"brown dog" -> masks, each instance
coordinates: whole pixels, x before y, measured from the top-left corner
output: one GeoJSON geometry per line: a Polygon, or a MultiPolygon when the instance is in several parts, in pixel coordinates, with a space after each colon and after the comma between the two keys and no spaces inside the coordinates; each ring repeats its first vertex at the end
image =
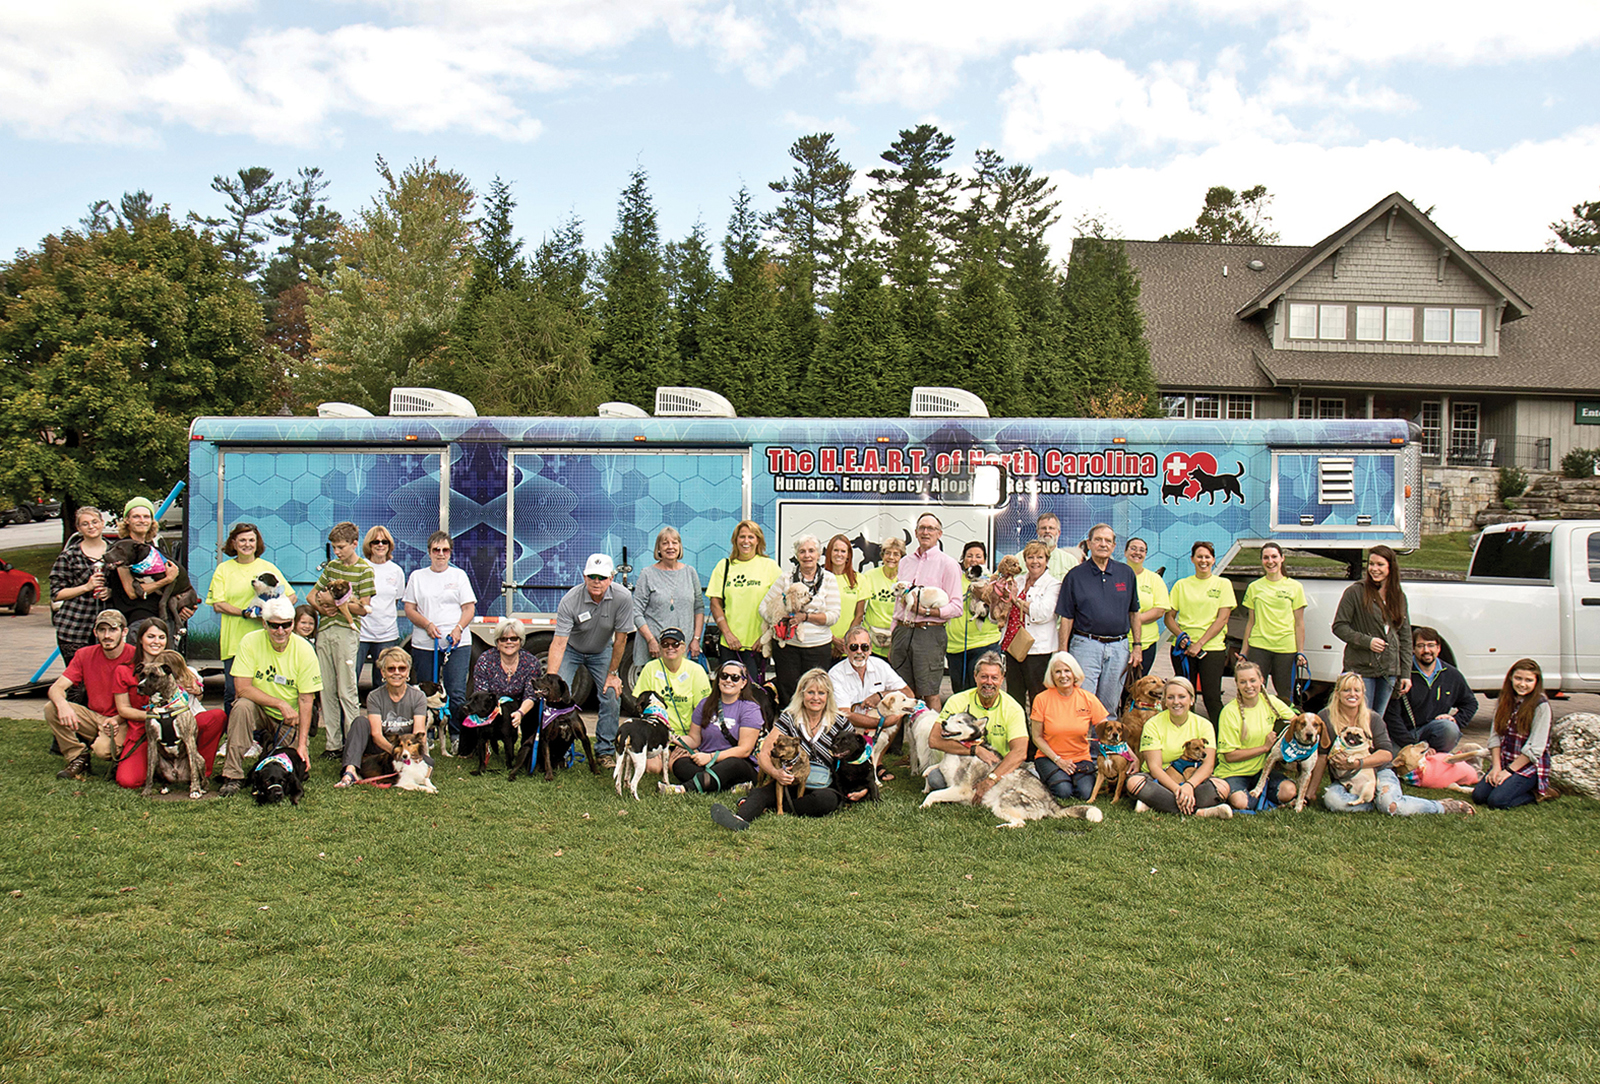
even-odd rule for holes
{"type": "Polygon", "coordinates": [[[1108,718],[1101,723],[1098,728],[1100,755],[1096,762],[1097,777],[1088,802],[1095,802],[1102,787],[1109,781],[1114,781],[1114,792],[1111,799],[1113,804],[1120,800],[1128,775],[1135,770],[1137,762],[1136,753],[1124,739],[1124,727],[1120,719],[1108,718]]]}
{"type": "MultiPolygon", "coordinates": [[[[799,789],[797,796],[804,796],[810,764],[808,755],[798,739],[780,732],[776,734],[769,750],[769,760],[777,767],[789,772],[795,779],[799,789]]],[[[786,787],[763,769],[757,783],[758,787],[768,780],[776,784],[776,811],[783,815],[786,787]]]]}
{"type": "Polygon", "coordinates": [[[1137,754],[1144,727],[1149,719],[1161,711],[1160,702],[1165,682],[1164,678],[1154,675],[1149,675],[1134,681],[1130,705],[1120,714],[1124,739],[1137,754]]]}
{"type": "Polygon", "coordinates": [[[1194,738],[1185,743],[1181,760],[1197,762],[1183,769],[1182,776],[1185,781],[1191,780],[1203,764],[1208,746],[1204,738],[1194,738]]]}
{"type": "Polygon", "coordinates": [[[1258,783],[1250,792],[1251,801],[1258,799],[1266,786],[1273,768],[1281,764],[1286,768],[1292,764],[1299,764],[1299,777],[1294,807],[1296,812],[1303,811],[1308,793],[1312,788],[1312,775],[1317,762],[1323,727],[1320,717],[1313,713],[1305,713],[1292,718],[1284,732],[1275,739],[1265,761],[1258,783]]]}

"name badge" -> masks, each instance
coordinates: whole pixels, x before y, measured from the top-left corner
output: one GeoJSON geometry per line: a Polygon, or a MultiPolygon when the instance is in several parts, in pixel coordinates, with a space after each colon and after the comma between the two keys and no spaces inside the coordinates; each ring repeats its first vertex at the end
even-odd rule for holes
{"type": "Polygon", "coordinates": [[[274,674],[269,680],[275,684],[282,686],[286,686],[290,684],[290,682],[286,675],[274,674]]]}
{"type": "Polygon", "coordinates": [[[580,611],[576,617],[576,621],[581,624],[590,620],[592,614],[586,611],[580,611]]]}

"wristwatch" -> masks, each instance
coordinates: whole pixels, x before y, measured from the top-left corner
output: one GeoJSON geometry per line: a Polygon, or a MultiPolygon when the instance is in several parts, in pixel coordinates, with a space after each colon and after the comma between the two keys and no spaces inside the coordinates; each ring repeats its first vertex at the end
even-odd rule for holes
{"type": "Polygon", "coordinates": [[[999,776],[993,772],[990,772],[987,777],[987,778],[991,783],[998,782],[999,776]]]}

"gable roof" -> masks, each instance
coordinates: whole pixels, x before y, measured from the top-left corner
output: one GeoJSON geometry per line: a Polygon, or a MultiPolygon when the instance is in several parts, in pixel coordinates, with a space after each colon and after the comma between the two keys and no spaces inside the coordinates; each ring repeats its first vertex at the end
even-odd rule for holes
{"type": "Polygon", "coordinates": [[[1429,217],[1397,191],[1387,196],[1347,224],[1304,252],[1300,259],[1281,273],[1236,311],[1238,318],[1246,319],[1262,312],[1305,276],[1379,219],[1387,215],[1403,216],[1410,225],[1450,254],[1470,277],[1491,294],[1506,299],[1507,307],[1502,322],[1514,321],[1532,310],[1531,304],[1497,276],[1477,258],[1436,226],[1429,217]]]}

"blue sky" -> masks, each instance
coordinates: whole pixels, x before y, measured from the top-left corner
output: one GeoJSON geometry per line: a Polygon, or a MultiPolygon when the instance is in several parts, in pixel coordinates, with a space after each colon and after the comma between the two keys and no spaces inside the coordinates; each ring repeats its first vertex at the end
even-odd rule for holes
{"type": "Polygon", "coordinates": [[[765,4],[691,0],[339,0],[310,4],[215,0],[0,2],[0,206],[0,252],[10,253],[79,220],[89,202],[143,187],[179,212],[221,213],[211,177],[256,164],[288,177],[304,164],[323,168],[334,207],[348,214],[373,196],[376,154],[397,165],[425,156],[466,174],[482,192],[497,173],[514,184],[518,230],[531,244],[573,212],[597,249],[614,226],[617,197],[636,163],[649,171],[665,238],[684,236],[698,217],[720,238],[738,186],[748,184],[762,210],[775,200],[765,185],[788,172],[787,146],[806,132],[829,131],[863,176],[901,129],[931,120],[955,137],[958,167],[985,145],[1052,175],[1063,203],[1056,250],[1064,257],[1073,220],[1101,213],[1126,237],[1149,238],[1191,222],[1208,185],[1269,186],[1273,223],[1287,243],[1311,244],[1393,190],[1405,193],[1469,248],[1538,249],[1576,201],[1600,198],[1600,3],[1529,0],[1513,8],[1474,0],[1142,0],[985,0],[795,0],[765,4]]]}

